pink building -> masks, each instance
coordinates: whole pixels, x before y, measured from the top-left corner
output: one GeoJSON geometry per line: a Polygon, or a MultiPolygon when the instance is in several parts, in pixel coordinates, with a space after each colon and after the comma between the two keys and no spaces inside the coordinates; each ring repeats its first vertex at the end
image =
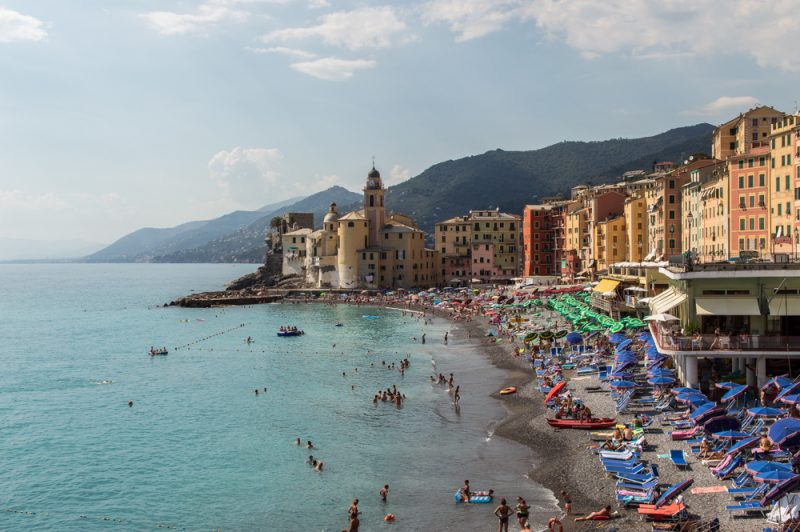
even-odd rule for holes
{"type": "Polygon", "coordinates": [[[491,280],[499,275],[499,269],[496,267],[494,259],[495,255],[495,247],[493,243],[472,244],[471,254],[472,260],[472,277],[484,280],[491,280]]]}

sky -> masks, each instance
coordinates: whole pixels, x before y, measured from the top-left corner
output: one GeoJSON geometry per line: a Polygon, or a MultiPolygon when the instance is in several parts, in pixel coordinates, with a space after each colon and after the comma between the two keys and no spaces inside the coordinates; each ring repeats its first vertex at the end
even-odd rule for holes
{"type": "Polygon", "coordinates": [[[759,103],[794,112],[800,69],[800,11],[793,0],[762,2],[738,0],[408,0],[398,3],[324,0],[0,0],[0,238],[109,243],[140,226],[164,227],[312,193],[336,184],[359,191],[373,158],[388,185],[399,183],[439,162],[497,149],[531,150],[562,141],[649,136],[671,128],[703,122],[718,124],[759,103]]]}

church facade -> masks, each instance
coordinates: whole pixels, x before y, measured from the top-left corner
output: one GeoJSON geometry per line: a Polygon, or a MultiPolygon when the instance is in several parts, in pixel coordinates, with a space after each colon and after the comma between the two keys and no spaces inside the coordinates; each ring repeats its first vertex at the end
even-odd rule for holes
{"type": "Polygon", "coordinates": [[[322,228],[314,231],[303,229],[283,234],[284,252],[293,246],[292,261],[284,261],[284,274],[297,274],[303,276],[307,286],[320,288],[369,289],[425,288],[438,285],[438,253],[434,250],[425,248],[425,235],[408,216],[397,213],[387,213],[384,206],[385,193],[380,174],[373,166],[368,175],[364,190],[363,208],[341,215],[337,211],[336,204],[332,204],[323,221],[322,228]]]}

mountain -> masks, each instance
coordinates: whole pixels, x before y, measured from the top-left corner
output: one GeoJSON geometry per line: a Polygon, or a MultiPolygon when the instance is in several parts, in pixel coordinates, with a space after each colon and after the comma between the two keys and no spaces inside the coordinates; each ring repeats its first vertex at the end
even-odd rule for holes
{"type": "MultiPolygon", "coordinates": [[[[430,236],[435,222],[465,213],[471,209],[499,208],[512,213],[521,213],[524,205],[539,202],[544,197],[562,194],[568,197],[571,187],[582,184],[612,182],[629,170],[649,170],[654,161],[683,161],[689,154],[710,152],[710,136],[715,126],[708,124],[699,124],[670,130],[650,137],[586,142],[565,141],[541,149],[525,151],[506,151],[499,149],[482,154],[438,163],[416,176],[387,190],[386,208],[412,216],[430,236]]],[[[286,212],[313,212],[318,227],[331,202],[336,202],[341,213],[360,207],[361,196],[337,186],[296,201],[289,200],[264,206],[257,211],[238,211],[213,220],[189,223],[166,229],[141,229],[122,238],[110,246],[88,257],[91,261],[215,262],[263,262],[265,250],[264,240],[271,219],[286,212]]]]}
{"type": "Polygon", "coordinates": [[[295,203],[303,199],[302,195],[292,198],[266,205],[256,209],[259,212],[266,213],[270,213],[275,211],[281,208],[295,203]]]}
{"type": "Polygon", "coordinates": [[[155,256],[201,245],[215,238],[232,232],[263,216],[263,213],[256,211],[236,211],[212,220],[190,222],[170,228],[143,228],[121,238],[105,248],[85,258],[89,262],[148,262],[155,256]]]}
{"type": "Polygon", "coordinates": [[[81,240],[49,241],[11,238],[0,238],[0,261],[41,261],[77,259],[104,247],[105,245],[81,240]]]}
{"type": "Polygon", "coordinates": [[[521,213],[525,204],[534,203],[545,197],[560,194],[568,196],[571,187],[581,184],[605,182],[619,178],[624,171],[639,169],[649,170],[654,160],[682,162],[691,153],[710,152],[710,135],[715,127],[709,124],[699,124],[670,130],[652,137],[586,142],[563,142],[533,151],[504,151],[499,149],[478,155],[436,164],[415,177],[388,189],[386,202],[389,209],[413,216],[423,230],[432,231],[435,222],[464,213],[471,209],[495,207],[514,213],[521,213]]]}
{"type": "Polygon", "coordinates": [[[186,248],[156,256],[151,260],[158,262],[263,262],[266,251],[265,238],[272,218],[287,212],[313,212],[316,226],[321,226],[322,220],[331,203],[337,203],[341,212],[360,201],[362,196],[339,186],[335,186],[311,195],[292,204],[284,206],[261,216],[244,227],[230,233],[208,241],[202,245],[192,248],[186,248]]]}

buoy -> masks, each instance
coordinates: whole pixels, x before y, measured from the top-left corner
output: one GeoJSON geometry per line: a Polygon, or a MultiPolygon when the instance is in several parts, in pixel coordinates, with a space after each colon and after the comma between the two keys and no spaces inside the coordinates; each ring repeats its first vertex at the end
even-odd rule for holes
{"type": "Polygon", "coordinates": [[[563,532],[563,528],[562,524],[560,520],[556,518],[550,518],[548,521],[547,525],[548,529],[549,530],[553,532],[557,531],[559,532],[563,532]]]}
{"type": "Polygon", "coordinates": [[[505,388],[499,391],[500,396],[501,395],[506,395],[513,394],[517,392],[517,388],[513,386],[505,388]]]}
{"type": "Polygon", "coordinates": [[[390,513],[390,514],[385,515],[384,520],[386,522],[390,522],[395,521],[396,517],[395,515],[390,513]]]}

